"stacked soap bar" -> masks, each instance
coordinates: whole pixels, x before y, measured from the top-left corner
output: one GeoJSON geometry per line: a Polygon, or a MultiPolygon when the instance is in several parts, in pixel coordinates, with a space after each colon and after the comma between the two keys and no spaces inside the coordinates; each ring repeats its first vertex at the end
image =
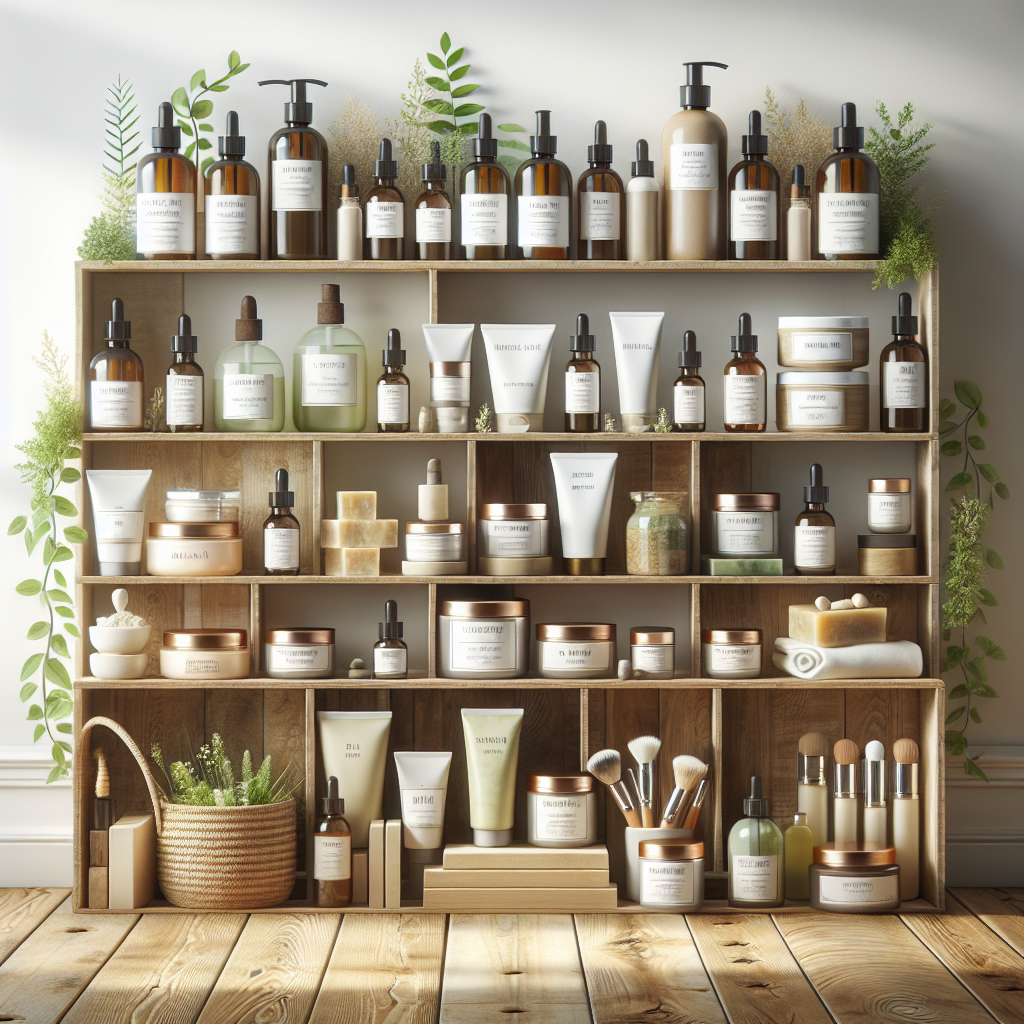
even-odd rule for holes
{"type": "Polygon", "coordinates": [[[398,521],[394,519],[382,520],[377,518],[377,493],[373,491],[338,491],[337,496],[337,519],[324,519],[321,525],[321,544],[325,551],[325,573],[330,576],[380,576],[380,549],[398,547],[398,521]]]}
{"type": "Polygon", "coordinates": [[[863,595],[857,594],[852,598],[833,603],[821,596],[813,605],[790,605],[789,610],[789,637],[804,643],[823,648],[845,647],[857,644],[882,643],[886,642],[887,608],[879,606],[871,606],[863,595]]]}

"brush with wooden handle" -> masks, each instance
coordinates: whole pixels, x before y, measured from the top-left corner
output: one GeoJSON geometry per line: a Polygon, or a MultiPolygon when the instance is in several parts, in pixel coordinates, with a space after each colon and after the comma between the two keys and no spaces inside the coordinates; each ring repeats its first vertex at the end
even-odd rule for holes
{"type": "Polygon", "coordinates": [[[621,775],[621,757],[618,751],[613,749],[606,749],[597,752],[587,761],[587,768],[598,780],[605,784],[630,827],[640,827],[642,822],[640,811],[621,775]]]}
{"type": "Polygon", "coordinates": [[[661,739],[646,734],[629,741],[627,746],[637,763],[638,785],[640,800],[640,810],[644,828],[655,828],[654,790],[654,762],[661,748],[661,739]]]}
{"type": "Polygon", "coordinates": [[[705,776],[698,784],[692,800],[682,823],[682,828],[689,830],[692,834],[696,828],[702,806],[710,790],[709,779],[705,776]]]}
{"type": "Polygon", "coordinates": [[[674,758],[672,764],[675,786],[661,816],[660,828],[678,828],[685,815],[696,787],[708,772],[708,765],[695,756],[683,754],[674,758]]]}

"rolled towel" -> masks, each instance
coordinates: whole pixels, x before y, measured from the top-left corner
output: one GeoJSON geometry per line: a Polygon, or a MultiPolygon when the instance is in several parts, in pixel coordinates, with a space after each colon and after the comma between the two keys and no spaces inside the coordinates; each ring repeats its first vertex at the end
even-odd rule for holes
{"type": "Polygon", "coordinates": [[[787,637],[780,637],[775,640],[774,665],[791,676],[810,680],[837,679],[914,678],[921,676],[923,669],[923,654],[918,644],[908,641],[860,644],[834,648],[821,648],[787,637]]]}

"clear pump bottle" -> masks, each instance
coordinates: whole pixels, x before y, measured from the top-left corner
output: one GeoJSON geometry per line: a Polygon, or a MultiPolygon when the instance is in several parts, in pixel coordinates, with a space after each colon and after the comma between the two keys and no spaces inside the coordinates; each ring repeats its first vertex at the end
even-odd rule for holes
{"type": "Polygon", "coordinates": [[[285,377],[283,365],[275,353],[263,343],[262,320],[257,318],[256,298],[247,295],[242,299],[240,319],[236,319],[235,339],[237,343],[224,351],[218,359],[215,370],[215,425],[218,430],[233,432],[275,432],[283,430],[285,410],[285,377]]]}
{"type": "Polygon", "coordinates": [[[275,490],[269,493],[268,500],[271,512],[263,524],[264,552],[264,568],[266,575],[277,576],[298,575],[300,568],[300,523],[292,512],[295,503],[294,492],[289,490],[289,476],[287,470],[281,468],[276,471],[275,490]]]}
{"type": "Polygon", "coordinates": [[[408,432],[410,428],[410,383],[408,377],[402,372],[406,363],[406,352],[401,346],[401,338],[399,329],[392,329],[388,331],[387,347],[383,350],[382,359],[384,372],[378,379],[376,392],[378,432],[408,432]]]}
{"type": "Polygon", "coordinates": [[[728,888],[729,906],[753,909],[765,909],[780,906],[784,903],[784,858],[782,833],[768,815],[768,801],[763,797],[761,776],[752,776],[751,781],[750,797],[743,800],[744,818],[737,821],[731,829],[728,842],[729,875],[728,888]]]}
{"type": "Polygon", "coordinates": [[[430,162],[422,165],[422,176],[424,190],[415,202],[415,234],[417,258],[421,260],[451,260],[452,216],[451,200],[445,189],[447,175],[445,166],[441,161],[440,144],[435,140],[431,145],[430,162]]]}
{"type": "Polygon", "coordinates": [[[484,113],[479,116],[477,136],[473,140],[474,160],[464,168],[461,174],[460,202],[461,240],[463,258],[470,260],[506,259],[509,254],[509,234],[511,182],[507,170],[497,161],[498,143],[492,136],[491,117],[484,113]]]}
{"type": "Polygon", "coordinates": [[[557,137],[550,134],[550,110],[538,110],[536,114],[536,135],[530,137],[531,157],[516,170],[514,183],[517,200],[517,237],[519,258],[568,260],[571,256],[571,231],[572,179],[568,167],[555,157],[557,150],[557,137]]]}
{"type": "Polygon", "coordinates": [[[607,143],[607,129],[604,121],[598,120],[595,125],[594,144],[588,148],[588,169],[581,174],[577,184],[577,258],[589,260],[619,260],[623,259],[625,227],[624,187],[620,176],[611,169],[614,148],[607,143]]]}
{"type": "Polygon", "coordinates": [[[929,428],[929,384],[928,357],[924,348],[917,340],[918,318],[911,315],[912,303],[910,294],[905,292],[899,295],[897,316],[892,317],[893,340],[882,351],[880,358],[880,424],[882,432],[927,432],[929,428]]]}
{"type": "Polygon", "coordinates": [[[346,164],[343,168],[341,193],[337,215],[337,257],[339,261],[357,261],[363,259],[363,221],[359,190],[354,165],[346,164]]]}
{"type": "Polygon", "coordinates": [[[763,432],[766,428],[767,370],[756,354],[758,350],[758,337],[752,333],[751,315],[744,313],[740,315],[738,334],[731,337],[731,351],[736,354],[726,365],[724,371],[724,428],[726,432],[763,432]]]}
{"type": "Polygon", "coordinates": [[[577,318],[576,334],[570,337],[570,349],[572,357],[565,367],[565,431],[571,433],[588,433],[600,431],[601,372],[599,363],[594,359],[595,337],[589,333],[589,320],[587,314],[580,313],[577,318]]]}
{"type": "Polygon", "coordinates": [[[344,815],[345,807],[344,800],[339,797],[339,783],[335,775],[328,778],[328,793],[322,803],[322,815],[318,820],[313,840],[314,850],[314,878],[316,882],[317,905],[321,907],[337,908],[348,907],[352,902],[352,861],[351,828],[344,815]]]}
{"type": "Polygon", "coordinates": [[[171,338],[172,362],[167,371],[165,397],[165,416],[168,433],[202,432],[204,424],[204,373],[194,358],[198,345],[197,337],[193,335],[191,321],[189,315],[181,315],[178,324],[178,333],[171,338]]]}
{"type": "Polygon", "coordinates": [[[797,575],[834,575],[836,571],[836,528],[834,518],[824,509],[829,500],[829,488],[823,485],[823,470],[820,464],[815,463],[810,468],[810,486],[802,488],[805,508],[797,517],[794,529],[794,567],[797,575]]]}
{"type": "Polygon", "coordinates": [[[734,166],[729,175],[729,258],[740,260],[774,260],[780,257],[779,229],[780,183],[778,171],[766,158],[768,150],[768,136],[761,134],[761,113],[755,110],[749,113],[748,134],[742,137],[742,151],[745,157],[734,166]]]}
{"type": "Polygon", "coordinates": [[[702,361],[701,352],[696,349],[697,340],[695,332],[689,330],[684,332],[683,347],[679,357],[680,374],[673,386],[673,432],[704,432],[706,424],[706,385],[699,373],[702,361]]]}
{"type": "Polygon", "coordinates": [[[364,246],[364,258],[372,260],[401,260],[404,256],[404,197],[395,184],[398,173],[398,164],[392,157],[392,144],[390,139],[385,138],[380,141],[379,153],[374,169],[374,184],[367,193],[364,202],[364,225],[366,236],[364,246]]]}
{"type": "Polygon", "coordinates": [[[152,129],[152,152],[139,160],[136,170],[136,217],[137,251],[139,259],[156,260],[195,259],[196,169],[193,162],[180,154],[181,128],[176,123],[172,103],[164,102],[159,105],[157,126],[152,129]]]}
{"type": "Polygon", "coordinates": [[[139,431],[143,430],[144,368],[140,356],[130,348],[131,322],[124,319],[124,306],[121,298],[114,298],[111,305],[111,319],[105,322],[104,337],[108,346],[91,359],[89,370],[89,429],[94,432],[114,432],[139,431]]]}
{"type": "Polygon", "coordinates": [[[374,679],[406,679],[408,672],[408,656],[407,647],[403,639],[404,625],[397,618],[397,602],[388,599],[385,604],[385,620],[378,624],[378,639],[373,648],[373,669],[374,679]]]}
{"type": "Polygon", "coordinates": [[[626,258],[631,261],[650,261],[659,259],[660,253],[658,241],[660,218],[659,202],[660,198],[659,187],[654,175],[654,162],[649,159],[647,139],[639,139],[636,144],[636,159],[631,166],[631,177],[626,186],[626,258]]]}
{"type": "Polygon", "coordinates": [[[225,135],[217,139],[220,159],[209,166],[204,175],[204,218],[205,252],[210,259],[260,259],[260,191],[259,176],[255,167],[243,159],[245,152],[245,137],[239,135],[238,114],[229,110],[226,120],[225,135]]]}

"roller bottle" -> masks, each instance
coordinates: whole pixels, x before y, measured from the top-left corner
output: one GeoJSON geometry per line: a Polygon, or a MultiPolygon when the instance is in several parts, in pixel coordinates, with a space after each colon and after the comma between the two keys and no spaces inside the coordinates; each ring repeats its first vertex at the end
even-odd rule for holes
{"type": "Polygon", "coordinates": [[[589,260],[622,260],[625,230],[625,205],[623,200],[624,186],[618,174],[611,169],[614,148],[607,143],[607,130],[605,122],[598,120],[595,125],[594,144],[588,147],[588,169],[581,174],[577,184],[577,258],[589,260]]]}
{"type": "Polygon", "coordinates": [[[572,180],[567,165],[554,158],[557,151],[557,137],[550,134],[550,110],[538,110],[536,114],[536,135],[530,137],[531,157],[515,171],[514,186],[517,202],[517,246],[519,258],[568,260],[571,256],[571,234],[572,180]]]}
{"type": "Polygon", "coordinates": [[[152,152],[139,160],[136,170],[136,229],[138,258],[148,260],[195,259],[196,165],[180,154],[181,128],[175,124],[173,107],[168,101],[159,105],[157,126],[152,129],[152,152]]]}
{"type": "Polygon", "coordinates": [[[483,112],[479,117],[477,136],[473,140],[474,160],[465,167],[461,173],[460,196],[461,245],[463,258],[469,260],[506,259],[509,255],[509,233],[511,181],[507,171],[498,161],[498,141],[492,137],[491,117],[483,112]]]}

